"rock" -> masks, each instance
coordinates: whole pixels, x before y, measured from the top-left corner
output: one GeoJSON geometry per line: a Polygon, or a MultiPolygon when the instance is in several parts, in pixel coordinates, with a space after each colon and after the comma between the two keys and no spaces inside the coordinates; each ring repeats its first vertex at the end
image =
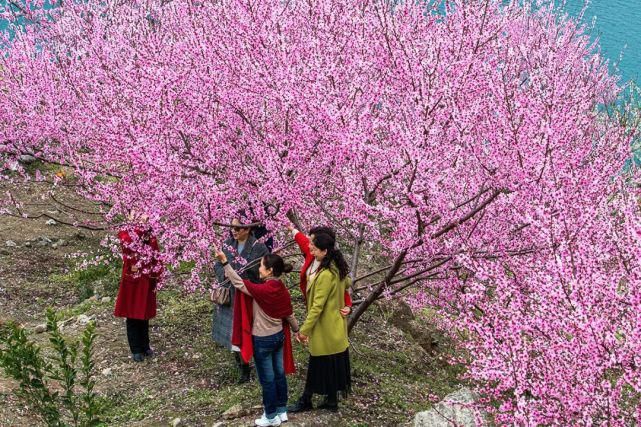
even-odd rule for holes
{"type": "Polygon", "coordinates": [[[181,426],[182,422],[181,418],[175,418],[171,421],[170,425],[173,427],[181,426]]]}
{"type": "Polygon", "coordinates": [[[5,243],[5,246],[10,247],[16,247],[18,246],[17,243],[11,240],[7,240],[5,243]]]}
{"type": "Polygon", "coordinates": [[[107,296],[101,298],[101,303],[110,303],[111,301],[111,297],[107,296]]]}
{"type": "Polygon", "coordinates": [[[30,241],[26,241],[24,244],[25,247],[30,247],[32,246],[32,242],[30,241]]]}
{"type": "Polygon", "coordinates": [[[39,324],[34,328],[34,332],[39,334],[44,332],[48,329],[47,328],[46,324],[39,324]]]}
{"type": "Polygon", "coordinates": [[[36,161],[37,160],[34,156],[27,154],[23,154],[19,156],[18,157],[18,161],[25,164],[30,164],[36,161]]]}
{"type": "MultiPolygon", "coordinates": [[[[469,406],[475,402],[475,397],[471,390],[467,388],[461,388],[461,389],[446,396],[442,401],[438,403],[430,410],[415,414],[414,423],[414,427],[449,427],[453,425],[465,427],[472,427],[477,426],[477,419],[475,416],[475,410],[469,406]]],[[[483,413],[480,414],[481,425],[487,425],[487,415],[483,413]]]]}
{"type": "Polygon", "coordinates": [[[59,247],[66,246],[67,244],[66,240],[60,239],[58,240],[52,244],[52,248],[54,248],[54,249],[59,247]]]}
{"type": "Polygon", "coordinates": [[[37,245],[40,246],[46,246],[51,244],[52,242],[52,240],[45,236],[39,236],[37,240],[37,245]]]}
{"type": "Polygon", "coordinates": [[[196,354],[198,353],[194,354],[193,353],[192,359],[196,360],[200,359],[201,355],[200,357],[200,354],[196,354]]]}
{"type": "Polygon", "coordinates": [[[249,414],[249,412],[247,409],[243,408],[241,404],[236,404],[224,412],[222,415],[223,418],[228,420],[237,418],[242,417],[249,414]]]}
{"type": "Polygon", "coordinates": [[[50,219],[46,221],[46,225],[52,226],[57,225],[57,223],[54,219],[50,219]]]}
{"type": "Polygon", "coordinates": [[[86,315],[82,314],[77,317],[77,323],[81,325],[85,325],[89,323],[92,319],[92,318],[86,315]]]}
{"type": "Polygon", "coordinates": [[[80,231],[78,231],[74,233],[73,238],[79,240],[84,240],[86,237],[86,235],[80,231]]]}
{"type": "Polygon", "coordinates": [[[112,368],[106,368],[101,371],[103,376],[108,376],[112,374],[112,368]]]}
{"type": "Polygon", "coordinates": [[[2,248],[0,248],[0,255],[7,256],[11,254],[11,252],[6,249],[2,248]]]}
{"type": "Polygon", "coordinates": [[[222,422],[218,422],[214,423],[211,427],[220,427],[224,426],[224,423],[222,422]]]}
{"type": "Polygon", "coordinates": [[[58,215],[60,212],[57,210],[47,210],[47,213],[50,215],[58,215]]]}

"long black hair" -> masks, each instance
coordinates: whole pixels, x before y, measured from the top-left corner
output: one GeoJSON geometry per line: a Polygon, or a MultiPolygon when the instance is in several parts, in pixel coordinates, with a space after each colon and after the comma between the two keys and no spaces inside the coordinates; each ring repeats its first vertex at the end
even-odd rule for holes
{"type": "Polygon", "coordinates": [[[323,260],[321,261],[320,268],[330,268],[331,263],[334,262],[338,268],[340,280],[343,280],[349,273],[349,267],[341,251],[335,247],[335,239],[330,234],[322,232],[314,233],[313,243],[319,250],[327,250],[327,254],[323,260]]]}

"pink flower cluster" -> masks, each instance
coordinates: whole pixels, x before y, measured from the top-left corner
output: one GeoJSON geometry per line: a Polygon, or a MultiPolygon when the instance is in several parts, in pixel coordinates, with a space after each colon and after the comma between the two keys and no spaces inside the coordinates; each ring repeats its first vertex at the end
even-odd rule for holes
{"type": "Polygon", "coordinates": [[[500,403],[493,411],[499,424],[624,424],[634,422],[636,397],[641,391],[641,294],[639,290],[640,228],[636,169],[623,174],[633,134],[599,107],[616,101],[618,84],[582,27],[543,2],[484,0],[449,0],[442,10],[428,2],[391,2],[380,0],[256,1],[107,1],[87,0],[48,10],[5,11],[5,17],[13,19],[15,35],[4,35],[10,52],[0,58],[0,152],[10,161],[23,152],[75,168],[84,196],[112,205],[108,220],[133,209],[147,214],[163,245],[165,262],[196,261],[190,286],[197,286],[200,271],[213,263],[211,248],[218,240],[216,222],[228,223],[242,208],[273,230],[281,229],[288,212],[297,212],[305,224],[333,224],[341,236],[354,237],[363,229],[369,252],[380,251],[391,259],[406,250],[408,259],[441,260],[439,280],[429,280],[408,298],[414,306],[436,306],[446,327],[467,337],[462,343],[470,357],[468,374],[486,398],[500,403]]]}

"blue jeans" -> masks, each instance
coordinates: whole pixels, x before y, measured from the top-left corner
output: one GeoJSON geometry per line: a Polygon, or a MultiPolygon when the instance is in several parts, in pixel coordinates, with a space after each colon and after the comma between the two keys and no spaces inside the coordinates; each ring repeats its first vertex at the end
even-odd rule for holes
{"type": "Polygon", "coordinates": [[[261,337],[259,336],[253,336],[254,359],[256,371],[262,388],[263,403],[266,416],[271,419],[277,415],[286,411],[288,397],[287,382],[284,369],[283,357],[284,335],[283,330],[273,335],[261,337]]]}

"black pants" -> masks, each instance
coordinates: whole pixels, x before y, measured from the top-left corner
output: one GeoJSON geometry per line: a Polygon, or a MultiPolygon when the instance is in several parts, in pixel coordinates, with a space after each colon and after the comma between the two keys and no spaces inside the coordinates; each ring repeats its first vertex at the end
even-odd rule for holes
{"type": "Polygon", "coordinates": [[[126,321],[127,336],[130,349],[133,354],[144,353],[150,349],[149,342],[149,320],[143,320],[127,318],[126,321]]]}

